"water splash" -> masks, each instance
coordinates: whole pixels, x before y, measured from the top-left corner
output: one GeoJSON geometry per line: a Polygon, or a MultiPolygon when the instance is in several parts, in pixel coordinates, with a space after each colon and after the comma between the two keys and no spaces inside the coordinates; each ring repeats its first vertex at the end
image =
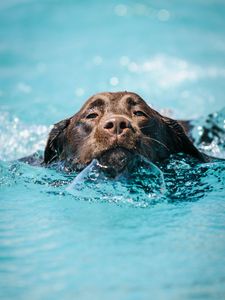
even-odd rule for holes
{"type": "Polygon", "coordinates": [[[225,158],[225,107],[218,112],[214,113],[198,119],[193,122],[194,127],[192,131],[193,136],[196,144],[200,150],[209,155],[220,158],[225,158]]]}
{"type": "Polygon", "coordinates": [[[91,164],[84,169],[81,173],[77,175],[70,185],[65,189],[74,196],[80,199],[84,199],[90,201],[101,201],[114,202],[120,204],[125,203],[137,206],[146,206],[162,197],[166,190],[163,173],[157,166],[143,159],[136,165],[138,166],[136,170],[130,174],[122,174],[111,180],[105,173],[105,166],[100,165],[97,160],[93,160],[91,164]]]}
{"type": "MultiPolygon", "coordinates": [[[[147,207],[162,201],[173,202],[190,201],[194,201],[199,199],[216,188],[218,193],[225,188],[225,184],[223,180],[225,171],[225,167],[223,162],[216,162],[208,164],[199,164],[191,158],[183,155],[174,155],[162,164],[154,165],[149,162],[144,160],[129,174],[123,174],[113,180],[106,176],[101,165],[95,160],[85,169],[79,174],[66,172],[65,168],[59,164],[50,168],[35,167],[19,162],[0,162],[0,184],[1,188],[6,189],[16,188],[28,190],[32,193],[34,191],[56,196],[63,195],[72,195],[75,200],[83,200],[91,202],[105,202],[136,207],[147,207]]],[[[1,160],[14,159],[33,152],[37,149],[43,148],[46,140],[46,136],[49,129],[48,127],[35,125],[27,126],[14,117],[11,118],[8,113],[2,113],[0,117],[0,129],[1,133],[0,138],[1,143],[0,154],[1,160]]],[[[219,157],[224,157],[225,149],[224,134],[224,121],[225,111],[223,110],[195,123],[194,133],[196,144],[207,154],[219,157]],[[202,142],[203,128],[209,129],[209,143],[207,144],[202,142]]]]}
{"type": "Polygon", "coordinates": [[[8,112],[0,111],[0,160],[11,160],[20,158],[24,156],[29,155],[37,151],[37,150],[44,149],[45,143],[46,143],[47,135],[50,129],[48,126],[40,125],[29,125],[23,124],[16,116],[11,116],[8,112]]]}

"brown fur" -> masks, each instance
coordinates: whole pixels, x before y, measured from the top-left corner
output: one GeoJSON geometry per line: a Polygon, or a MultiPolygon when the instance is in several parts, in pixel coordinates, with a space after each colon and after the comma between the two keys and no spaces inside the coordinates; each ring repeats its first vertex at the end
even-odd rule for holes
{"type": "Polygon", "coordinates": [[[171,154],[181,152],[186,153],[202,161],[205,161],[204,156],[200,153],[187,136],[181,124],[177,121],[161,115],[149,106],[139,95],[129,92],[121,92],[111,93],[107,92],[97,94],[88,99],[81,109],[75,115],[56,124],[50,133],[45,150],[44,159],[45,164],[49,164],[54,161],[64,160],[72,169],[79,169],[84,167],[88,164],[95,158],[99,159],[103,164],[110,165],[119,172],[136,156],[140,155],[153,162],[160,161],[166,158],[171,154]]]}

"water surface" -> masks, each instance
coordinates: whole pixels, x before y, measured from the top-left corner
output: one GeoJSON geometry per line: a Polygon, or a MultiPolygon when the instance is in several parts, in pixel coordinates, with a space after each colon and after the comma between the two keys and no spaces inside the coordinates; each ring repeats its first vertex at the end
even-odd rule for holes
{"type": "Polygon", "coordinates": [[[0,4],[0,238],[0,299],[7,299],[167,299],[223,299],[225,294],[225,254],[225,166],[223,161],[216,161],[211,164],[197,164],[184,156],[174,157],[158,168],[163,172],[165,186],[152,189],[151,172],[144,170],[129,182],[122,178],[118,180],[93,180],[86,186],[72,192],[67,190],[77,174],[68,174],[53,168],[49,169],[25,165],[15,159],[39,151],[43,151],[50,125],[73,114],[91,94],[102,91],[130,90],[138,93],[157,109],[178,118],[196,119],[194,131],[196,145],[208,154],[225,158],[224,135],[214,138],[208,146],[201,143],[201,133],[209,113],[215,113],[212,118],[219,128],[224,129],[225,28],[225,5],[223,0],[167,1],[99,1],[2,0],[0,4]]]}

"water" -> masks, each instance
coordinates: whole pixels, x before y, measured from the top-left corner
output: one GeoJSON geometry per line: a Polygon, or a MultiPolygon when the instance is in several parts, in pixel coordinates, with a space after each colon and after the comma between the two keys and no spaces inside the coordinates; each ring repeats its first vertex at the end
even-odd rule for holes
{"type": "Polygon", "coordinates": [[[14,160],[20,157],[36,152],[41,156],[51,124],[72,115],[91,94],[101,91],[131,90],[140,94],[157,109],[179,118],[196,119],[193,131],[196,145],[207,153],[220,158],[225,158],[224,134],[213,135],[209,145],[201,142],[202,126],[217,126],[224,130],[224,113],[225,41],[224,35],[225,21],[225,6],[224,1],[143,1],[63,1],[2,0],[0,4],[0,218],[0,299],[7,299],[205,299],[224,299],[225,291],[225,163],[217,160],[210,164],[196,164],[191,158],[176,155],[154,169],[150,167],[137,169],[133,177],[123,176],[114,180],[105,178],[95,161],[81,174],[69,174],[57,168],[45,168],[30,166],[14,160]],[[208,113],[213,113],[210,124],[206,122],[208,113]]]}

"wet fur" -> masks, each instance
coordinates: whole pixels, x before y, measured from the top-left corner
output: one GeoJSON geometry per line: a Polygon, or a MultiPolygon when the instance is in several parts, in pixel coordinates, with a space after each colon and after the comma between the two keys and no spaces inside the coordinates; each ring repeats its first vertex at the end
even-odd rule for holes
{"type": "MultiPolygon", "coordinates": [[[[114,149],[123,149],[114,153],[114,159],[113,161],[116,165],[116,158],[118,154],[118,165],[120,158],[128,156],[131,160],[135,155],[140,155],[153,162],[164,160],[174,153],[185,153],[203,162],[207,161],[207,157],[199,151],[190,140],[181,124],[176,120],[163,116],[152,108],[137,94],[128,92],[119,92],[115,93],[103,93],[97,94],[88,99],[79,112],[72,116],[55,124],[49,135],[44,154],[44,163],[48,165],[56,161],[64,161],[73,169],[81,169],[91,162],[95,158],[100,159],[104,156],[107,161],[107,151],[114,149]],[[130,127],[125,129],[119,137],[109,135],[107,131],[104,127],[108,119],[112,118],[112,116],[120,116],[128,120],[130,127]],[[98,114],[98,118],[88,119],[91,113],[98,114]],[[136,116],[135,111],[143,112],[144,116],[136,116]]],[[[108,156],[108,164],[110,164],[110,156],[108,156]]]]}

